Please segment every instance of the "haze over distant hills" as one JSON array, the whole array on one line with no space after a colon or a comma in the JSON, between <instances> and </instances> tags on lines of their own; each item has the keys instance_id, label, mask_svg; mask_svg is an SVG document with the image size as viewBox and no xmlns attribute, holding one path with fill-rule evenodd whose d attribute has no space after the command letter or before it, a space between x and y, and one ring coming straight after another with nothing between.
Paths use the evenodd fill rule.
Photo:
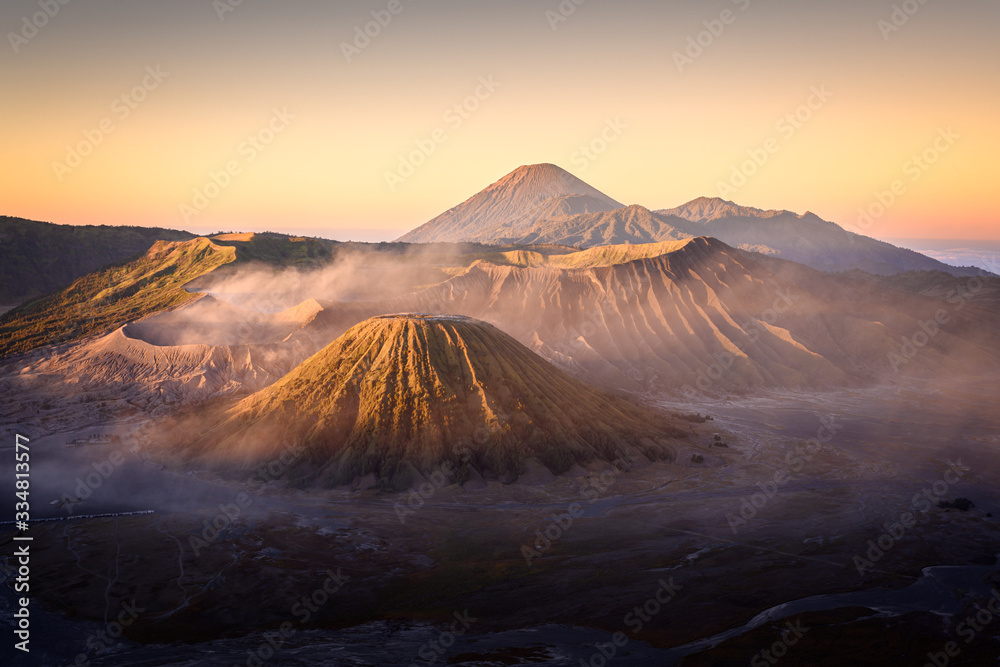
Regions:
<instances>
[{"instance_id":1,"label":"haze over distant hills","mask_svg":"<svg viewBox=\"0 0 1000 667\"><path fill-rule=\"evenodd\" d=\"M953 266L974 266L990 272L996 275L1000 275L1000 240L979 239L975 240L965 239L936 239L903 238L899 239L886 239L890 243L911 249Z\"/></svg>"},{"instance_id":2,"label":"haze over distant hills","mask_svg":"<svg viewBox=\"0 0 1000 667\"><path fill-rule=\"evenodd\" d=\"M204 240L154 246L141 260L86 277L65 290L0 319L0 358L31 352L19 377L50 381L72 377L82 386L134 388L133 402L168 395L177 405L266 387L358 323L381 314L409 312L463 315L492 323L543 358L582 379L620 389L673 393L692 389L723 394L778 387L793 389L864 385L896 377L932 377L944 367L956 372L987 372L1000 366L996 303L1000 279L960 278L941 273L917 272L881 277L855 272L846 276L820 272L793 262L735 249L709 236L657 244L604 246L568 254L562 247L488 248L477 253L444 255L397 252L401 246L376 247L333 270L333 281L286 266L282 255L297 250L307 257L307 244L272 239ZM270 290L282 282L282 275L303 287L281 310L254 311L260 303L277 305L279 301L241 297L232 303L231 280L243 291ZM348 282L370 285L373 276L356 270L359 266L380 267L384 289L355 294ZM945 320L915 356L906 351L944 308ZM247 254L281 264L288 274L266 273L251 279L260 267L245 261ZM38 351L55 343L68 343L66 348Z\"/></svg>"},{"instance_id":3,"label":"haze over distant hills","mask_svg":"<svg viewBox=\"0 0 1000 667\"><path fill-rule=\"evenodd\" d=\"M911 270L945 271L954 275L979 275L984 272L974 267L955 268L922 254L850 232L811 213L799 214L784 210L763 210L743 206L717 198L699 198L675 208L655 211L639 206L624 207L553 164L522 166L470 199L402 237L399 241L412 242L552 243L585 247L631 243L649 243L712 235L734 247L794 260L822 271L836 272L859 269L884 276Z\"/></svg>"}]
</instances>

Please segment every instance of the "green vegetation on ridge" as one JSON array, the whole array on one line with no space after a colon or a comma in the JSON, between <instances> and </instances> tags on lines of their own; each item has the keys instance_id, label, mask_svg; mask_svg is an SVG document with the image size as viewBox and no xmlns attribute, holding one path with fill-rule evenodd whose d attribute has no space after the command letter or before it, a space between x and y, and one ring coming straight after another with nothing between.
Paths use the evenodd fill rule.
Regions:
<instances>
[{"instance_id":1,"label":"green vegetation on ridge","mask_svg":"<svg viewBox=\"0 0 1000 667\"><path fill-rule=\"evenodd\" d=\"M55 291L68 285L78 278L110 264L122 262L145 253L156 241L180 241L192 239L194 235L188 232L167 229L127 226L62 225L4 216L0 216L0 304L17 304Z\"/></svg>"},{"instance_id":2,"label":"green vegetation on ridge","mask_svg":"<svg viewBox=\"0 0 1000 667\"><path fill-rule=\"evenodd\" d=\"M172 244L158 240L143 257L118 265L112 265L78 279L65 289L5 314L0 319L0 358L25 353L42 346L73 341L91 335L109 332L125 324L168 308L178 306L196 297L182 288L186 283L220 266L235 261L236 253L233 248L221 247L204 238Z\"/></svg>"}]
</instances>

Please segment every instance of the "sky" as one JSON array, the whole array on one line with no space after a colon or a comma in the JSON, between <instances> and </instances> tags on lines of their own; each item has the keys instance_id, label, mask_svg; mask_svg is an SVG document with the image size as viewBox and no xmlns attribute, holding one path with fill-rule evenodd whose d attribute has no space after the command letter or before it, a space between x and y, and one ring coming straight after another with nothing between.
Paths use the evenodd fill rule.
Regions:
<instances>
[{"instance_id":1,"label":"sky","mask_svg":"<svg viewBox=\"0 0 1000 667\"><path fill-rule=\"evenodd\" d=\"M449 209L522 164L556 163L622 203L668 209L700 196L720 196L746 206L813 213L874 238L1000 239L995 160L1000 148L1000 39L1000 4L993 0L824 1L732 0L661 2L622 0L361 0L354 2L235 0L6 0L0 7L0 81L2 93L0 214L68 224L132 224L208 231L269 229L360 240L390 239Z\"/></svg>"}]
</instances>

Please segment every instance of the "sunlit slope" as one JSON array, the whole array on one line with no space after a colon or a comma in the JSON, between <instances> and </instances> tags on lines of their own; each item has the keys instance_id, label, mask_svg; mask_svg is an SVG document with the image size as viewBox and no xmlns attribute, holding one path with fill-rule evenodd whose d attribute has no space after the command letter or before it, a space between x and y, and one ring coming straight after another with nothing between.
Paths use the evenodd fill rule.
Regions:
<instances>
[{"instance_id":1,"label":"sunlit slope","mask_svg":"<svg viewBox=\"0 0 1000 667\"><path fill-rule=\"evenodd\" d=\"M216 235L210 238L216 245L230 246L238 250L238 262L260 262L277 266L307 266L332 259L344 245L334 241L315 238L289 236L285 234L266 232L264 233L230 233Z\"/></svg>"},{"instance_id":2,"label":"sunlit slope","mask_svg":"<svg viewBox=\"0 0 1000 667\"><path fill-rule=\"evenodd\" d=\"M570 254L548 256L544 265L556 268L588 268L619 265L637 260L652 258L675 252L681 249L691 241L689 238L684 240L642 244L631 244L607 245L593 248Z\"/></svg>"},{"instance_id":3,"label":"sunlit slope","mask_svg":"<svg viewBox=\"0 0 1000 667\"><path fill-rule=\"evenodd\" d=\"M677 208L654 211L638 205L624 206L553 164L523 166L436 218L404 235L400 240L413 243L444 242L472 242L496 244L556 244L585 247L626 244L646 244L704 236L717 238L736 248L774 255L824 271L837 272L858 269L885 276L912 270L939 270L959 276L982 275L981 269L951 267L919 253L848 231L811 213L798 214L787 210L760 210L717 198L699 198Z\"/></svg>"}]
</instances>

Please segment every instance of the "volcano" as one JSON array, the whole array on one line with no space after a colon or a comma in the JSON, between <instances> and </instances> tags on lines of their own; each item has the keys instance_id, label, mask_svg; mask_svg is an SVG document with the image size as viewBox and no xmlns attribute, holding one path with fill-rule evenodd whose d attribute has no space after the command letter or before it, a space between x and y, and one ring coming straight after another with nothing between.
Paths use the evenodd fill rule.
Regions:
<instances>
[{"instance_id":1,"label":"volcano","mask_svg":"<svg viewBox=\"0 0 1000 667\"><path fill-rule=\"evenodd\" d=\"M614 210L624 206L558 166L550 164L521 166L467 200L401 237L399 242L416 243L467 241L496 243L502 237L516 238L522 236L538 221L558 216L576 215Z\"/></svg>"},{"instance_id":2,"label":"volcano","mask_svg":"<svg viewBox=\"0 0 1000 667\"><path fill-rule=\"evenodd\" d=\"M380 488L403 490L418 476L442 469L454 471L453 481L461 483L471 475L513 482L530 464L539 463L556 475L595 461L673 460L676 441L684 432L667 416L615 396L599 392L565 374L492 325L459 315L408 315L377 316L356 325L274 385L244 399L221 415L214 426L184 449L186 457L249 468L272 459L293 447L303 455L292 477L304 483L334 487L373 475Z\"/></svg>"}]
</instances>

